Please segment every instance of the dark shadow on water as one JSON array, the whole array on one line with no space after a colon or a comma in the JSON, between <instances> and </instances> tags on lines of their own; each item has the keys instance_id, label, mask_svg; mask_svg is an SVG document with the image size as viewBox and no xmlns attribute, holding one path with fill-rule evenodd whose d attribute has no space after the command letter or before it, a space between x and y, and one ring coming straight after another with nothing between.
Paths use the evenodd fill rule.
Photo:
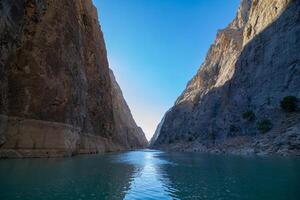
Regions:
<instances>
[{"instance_id":1,"label":"dark shadow on water","mask_svg":"<svg viewBox=\"0 0 300 200\"><path fill-rule=\"evenodd\" d=\"M37 200L41 199L50 200L65 199L63 200L80 199L101 199L116 200L123 199L126 191L129 186L130 179L134 171L134 167L127 164L116 164L110 161L113 155L107 154L109 155L95 156L81 156L69 158L49 159L35 159L13 160L0 160L0 199L11 200L19 199L26 200Z\"/></svg>"},{"instance_id":2,"label":"dark shadow on water","mask_svg":"<svg viewBox=\"0 0 300 200\"><path fill-rule=\"evenodd\" d=\"M51 159L0 160L0 199L9 200L21 199L26 200L55 200L60 199L69 200L73 199L92 200L118 200L122 199L129 200L137 200L200 199L214 200L218 199L231 200L263 200L268 199L277 200L297 200L300 194L300 158L264 157L252 157L213 155L194 153L169 153L158 151L136 151L110 154L98 156L80 156L71 158Z\"/></svg>"},{"instance_id":3,"label":"dark shadow on water","mask_svg":"<svg viewBox=\"0 0 300 200\"><path fill-rule=\"evenodd\" d=\"M169 153L161 158L173 163L179 163L176 165L168 165L162 166L161 170L167 175L172 188L176 191L173 195L183 199L218 199L231 200L235 199L240 200L266 199L279 200L285 199L294 200L298 199L300 195L300 159L294 158L270 157L252 157L234 156L214 155L194 153Z\"/></svg>"}]
</instances>

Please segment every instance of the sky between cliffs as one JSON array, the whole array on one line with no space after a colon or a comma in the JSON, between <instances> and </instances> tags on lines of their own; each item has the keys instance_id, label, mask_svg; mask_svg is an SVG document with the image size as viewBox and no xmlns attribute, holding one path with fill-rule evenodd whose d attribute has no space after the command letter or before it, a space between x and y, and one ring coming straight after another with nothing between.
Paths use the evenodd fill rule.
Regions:
<instances>
[{"instance_id":1,"label":"sky between cliffs","mask_svg":"<svg viewBox=\"0 0 300 200\"><path fill-rule=\"evenodd\" d=\"M187 83L195 74L201 64L204 60L210 45L213 43L218 29L225 28L235 16L239 5L239 0L93 0L97 8L106 44L110 66L113 70L125 98L138 125L142 127L148 140L152 137L158 124L167 110L173 105L176 99L184 89Z\"/></svg>"}]
</instances>

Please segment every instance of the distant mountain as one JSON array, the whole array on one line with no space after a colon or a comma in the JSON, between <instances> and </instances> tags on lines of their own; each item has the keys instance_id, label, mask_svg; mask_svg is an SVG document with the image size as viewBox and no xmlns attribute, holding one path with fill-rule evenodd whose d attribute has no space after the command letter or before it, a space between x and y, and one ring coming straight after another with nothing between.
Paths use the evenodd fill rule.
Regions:
<instances>
[{"instance_id":1,"label":"distant mountain","mask_svg":"<svg viewBox=\"0 0 300 200\"><path fill-rule=\"evenodd\" d=\"M185 90L165 116L160 125L152 141L152 147L175 150L230 153L239 154L300 154L300 116L299 112L300 80L300 1L294 0L242 0L236 17L225 29L218 31L214 44L210 47L205 60L197 73L188 84Z\"/></svg>"},{"instance_id":2,"label":"distant mountain","mask_svg":"<svg viewBox=\"0 0 300 200\"><path fill-rule=\"evenodd\" d=\"M55 0L51 1L43 0L38 1L26 0L0 0L0 157L40 157L63 156L84 153L94 153L139 148L146 146L146 139L142 130L136 126L129 109L114 78L110 76L104 39L98 21L97 11L91 0Z\"/></svg>"}]
</instances>

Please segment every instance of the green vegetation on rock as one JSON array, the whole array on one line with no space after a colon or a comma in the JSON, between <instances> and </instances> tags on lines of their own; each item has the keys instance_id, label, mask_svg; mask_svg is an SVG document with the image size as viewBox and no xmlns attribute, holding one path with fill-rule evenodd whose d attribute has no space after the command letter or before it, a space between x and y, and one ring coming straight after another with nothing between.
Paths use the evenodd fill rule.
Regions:
<instances>
[{"instance_id":1,"label":"green vegetation on rock","mask_svg":"<svg viewBox=\"0 0 300 200\"><path fill-rule=\"evenodd\" d=\"M266 133L270 131L271 130L273 125L272 126L272 122L268 119L264 119L259 121L256 123L256 128L262 133Z\"/></svg>"},{"instance_id":2,"label":"green vegetation on rock","mask_svg":"<svg viewBox=\"0 0 300 200\"><path fill-rule=\"evenodd\" d=\"M285 97L284 97L282 101L280 103L281 108L285 111L288 112L295 112L297 109L297 98L294 96L287 96Z\"/></svg>"},{"instance_id":3,"label":"green vegetation on rock","mask_svg":"<svg viewBox=\"0 0 300 200\"><path fill-rule=\"evenodd\" d=\"M254 112L252 111L247 111L243 113L243 119L248 120L246 121L250 121L254 120L255 116Z\"/></svg>"}]
</instances>

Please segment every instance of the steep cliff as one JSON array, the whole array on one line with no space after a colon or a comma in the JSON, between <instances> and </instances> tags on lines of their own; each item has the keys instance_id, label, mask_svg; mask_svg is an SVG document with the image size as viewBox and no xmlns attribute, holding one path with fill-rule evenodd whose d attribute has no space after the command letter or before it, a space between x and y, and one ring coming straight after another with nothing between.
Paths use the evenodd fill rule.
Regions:
<instances>
[{"instance_id":1,"label":"steep cliff","mask_svg":"<svg viewBox=\"0 0 300 200\"><path fill-rule=\"evenodd\" d=\"M131 142L117 131L124 131L117 124L115 118L113 89L110 76L104 40L98 21L97 11L90 0L4 0L0 0L0 151L2 157L32 157L70 155L80 153L94 153L140 147L145 144L138 141ZM128 132L128 135L135 137L136 133ZM124 112L129 112L128 106ZM138 130L142 136L142 131ZM126 145L122 142L126 140Z\"/></svg>"},{"instance_id":2,"label":"steep cliff","mask_svg":"<svg viewBox=\"0 0 300 200\"><path fill-rule=\"evenodd\" d=\"M299 111L293 112L286 112L280 106L280 102L287 96L293 96L300 99L300 2L295 0L242 0L236 18L224 29L219 31L214 43L210 48L204 62L197 73L188 84L185 90L165 116L156 140L152 146L156 148L163 148L177 150L236 153L255 153L300 154L300 116Z\"/></svg>"},{"instance_id":3,"label":"steep cliff","mask_svg":"<svg viewBox=\"0 0 300 200\"><path fill-rule=\"evenodd\" d=\"M115 137L118 142L119 143L128 148L140 148L145 147L149 144L144 134L143 130L139 127L137 125L133 118L133 117L129 108L123 96L121 89L116 81L114 76L113 71L110 70L110 75L112 82L112 91L113 103L114 119L116 123L116 133L117 133Z\"/></svg>"}]
</instances>

